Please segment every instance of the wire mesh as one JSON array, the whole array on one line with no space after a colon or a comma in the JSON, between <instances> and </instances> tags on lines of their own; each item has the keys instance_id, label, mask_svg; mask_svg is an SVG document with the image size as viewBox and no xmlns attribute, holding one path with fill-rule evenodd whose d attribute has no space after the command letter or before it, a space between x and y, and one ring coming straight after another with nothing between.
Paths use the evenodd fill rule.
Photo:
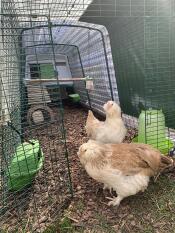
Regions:
<instances>
[{"instance_id":1,"label":"wire mesh","mask_svg":"<svg viewBox=\"0 0 175 233\"><path fill-rule=\"evenodd\" d=\"M95 90L92 92L87 92L84 81L80 82L74 82L74 88L76 92L80 94L81 99L81 103L94 109L102 112L102 105L109 99L114 99L118 101L117 89L111 53L109 40L107 32L103 26L97 26L91 25L84 23L69 23L65 22L63 25L55 22L52 26L53 39L53 43L54 49L56 56L59 54L65 54L67 57L71 73L72 78L84 78L89 76L94 79ZM31 55L28 53L34 53L36 48L40 54L46 55L50 53L51 48L48 44L48 36L47 29L46 25L42 25L44 26L33 28L36 42L36 46L32 45L31 38L31 30L24 31L24 35L23 40L26 47L26 56ZM59 79L62 78L60 74ZM57 60L59 59L57 56Z\"/></svg>"},{"instance_id":2,"label":"wire mesh","mask_svg":"<svg viewBox=\"0 0 175 233\"><path fill-rule=\"evenodd\" d=\"M44 85L40 82L35 85L28 85L23 82L28 73L26 66L26 57L25 50L22 43L22 28L20 25L20 18L15 10L15 4L12 2L3 2L3 13L1 17L2 28L1 43L1 155L0 204L0 219L1 231L16 232L31 231L42 232L46 226L54 220L54 217L58 215L69 201L72 195L70 174L63 119L63 111L61 93L55 70L55 57L51 32L48 26L47 33L49 36L50 51L48 54L52 63L52 68L48 73L48 67L43 67L39 64L37 48L34 46L33 60L35 63L35 68L29 70L35 77L36 73L41 81L43 73L46 78L55 78L56 81L55 86L54 101L52 101L45 84ZM28 18L28 26L32 27L33 23L30 15ZM35 36L31 33L31 41L35 45ZM47 218L47 224L43 225L42 218ZM49 24L46 17L44 23Z\"/></svg>"},{"instance_id":3,"label":"wire mesh","mask_svg":"<svg viewBox=\"0 0 175 233\"><path fill-rule=\"evenodd\" d=\"M138 127L138 117L142 110L147 110L152 109L158 111L152 112L155 116L153 124L148 124L142 123L145 127L144 132L148 135L152 134L154 138L154 146L158 148L162 147L161 143L166 144L169 136L174 142L174 109L173 105L174 99L174 25L175 4L174 0L166 1L148 0L150 1L140 0L124 0L98 1L94 0L80 18L80 21L105 25L109 33L115 70L117 75L117 83L120 102L124 115L128 127ZM150 111L145 112L145 122L150 122ZM173 145L172 141L166 148L166 154ZM160 109L162 109L165 119L160 118ZM163 137L160 132L163 124L165 123ZM130 115L136 117L131 119Z\"/></svg>"},{"instance_id":4,"label":"wire mesh","mask_svg":"<svg viewBox=\"0 0 175 233\"><path fill-rule=\"evenodd\" d=\"M155 146L166 154L173 145L169 138L174 139L174 45L174 22L175 4L174 0L163 1L149 0L66 0L38 0L34 1L30 0L2 0L1 5L0 56L0 99L1 123L0 132L1 136L0 147L1 151L0 164L1 169L0 188L0 230L15 231L31 231L42 232L54 219L70 198L72 194L70 173L67 149L65 137L63 105L62 101L69 93L75 92L80 95L82 104L102 113L102 106L107 100L112 99L121 104L127 126L140 131L136 141L140 140ZM58 72L59 66L66 66L69 77L73 79L80 78L92 77L95 85L95 90L91 91L86 90L84 81L60 81L61 77ZM20 181L26 184L18 190L9 190L21 185ZM10 176L16 163L15 176ZM23 158L23 164L18 160L18 155ZM19 182L14 181L17 176Z\"/></svg>"},{"instance_id":5,"label":"wire mesh","mask_svg":"<svg viewBox=\"0 0 175 233\"><path fill-rule=\"evenodd\" d=\"M68 157L65 136L63 107L62 100L67 97L68 90L78 92L83 104L95 110L102 111L102 106L108 99L115 98L111 87L116 85L108 34L104 27L75 22L73 23L67 22L67 18L71 19L71 13L77 20L82 12L76 13L78 8L87 8L80 2L73 6L62 2L55 2L55 7L47 1L33 3L28 1L2 1L2 7L1 22L2 26L1 47L2 70L1 75L1 153L1 213L0 218L1 230L13 232L18 231L42 232L54 219L61 211L72 195L72 190ZM62 81L65 77L61 76L57 68L65 66L70 69L67 73L71 79L93 77L95 89L92 93L85 89L85 81L74 82L70 80ZM57 22L53 21L55 8L59 13L60 7L64 8ZM73 7L75 11L69 12Z\"/></svg>"}]
</instances>

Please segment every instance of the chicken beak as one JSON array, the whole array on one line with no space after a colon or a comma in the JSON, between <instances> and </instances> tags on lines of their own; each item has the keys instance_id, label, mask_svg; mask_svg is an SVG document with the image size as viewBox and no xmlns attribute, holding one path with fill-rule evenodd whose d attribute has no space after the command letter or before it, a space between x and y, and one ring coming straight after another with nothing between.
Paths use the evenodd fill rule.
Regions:
<instances>
[{"instance_id":1,"label":"chicken beak","mask_svg":"<svg viewBox=\"0 0 175 233\"><path fill-rule=\"evenodd\" d=\"M103 106L104 111L108 110L107 109L107 104L106 102Z\"/></svg>"}]
</instances>

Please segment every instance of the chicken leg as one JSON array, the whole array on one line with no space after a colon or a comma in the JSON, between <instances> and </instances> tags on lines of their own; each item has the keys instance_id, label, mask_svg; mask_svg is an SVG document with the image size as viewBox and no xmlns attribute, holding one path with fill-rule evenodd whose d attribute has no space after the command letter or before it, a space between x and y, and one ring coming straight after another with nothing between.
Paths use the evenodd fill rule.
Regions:
<instances>
[{"instance_id":1,"label":"chicken leg","mask_svg":"<svg viewBox=\"0 0 175 233\"><path fill-rule=\"evenodd\" d=\"M112 206L110 205L115 206L119 206L121 201L122 201L123 197L119 196L111 198L110 197L106 197L106 199L112 200L108 202L108 206Z\"/></svg>"},{"instance_id":2,"label":"chicken leg","mask_svg":"<svg viewBox=\"0 0 175 233\"><path fill-rule=\"evenodd\" d=\"M112 195L112 187L111 187L106 184L104 184L103 190L109 189L110 194Z\"/></svg>"}]
</instances>

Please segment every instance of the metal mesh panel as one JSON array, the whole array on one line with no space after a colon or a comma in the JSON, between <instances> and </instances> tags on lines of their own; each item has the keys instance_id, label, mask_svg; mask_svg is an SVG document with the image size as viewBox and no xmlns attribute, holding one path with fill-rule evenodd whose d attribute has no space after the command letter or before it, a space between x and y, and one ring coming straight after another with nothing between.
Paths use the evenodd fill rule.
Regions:
<instances>
[{"instance_id":1,"label":"metal mesh panel","mask_svg":"<svg viewBox=\"0 0 175 233\"><path fill-rule=\"evenodd\" d=\"M65 54L68 58L71 71L72 75L72 78L81 78L89 76L94 79L95 90L88 93L85 87L85 82L74 82L74 87L76 92L80 94L82 103L88 106L91 105L91 107L97 111L102 111L102 107L105 102L110 99L115 99L118 103L118 95L116 82L109 39L108 37L108 33L104 27L99 25L94 25L83 23L75 23L65 22L64 25L54 22L52 31L53 35L54 50L55 54ZM35 37L36 44L40 44L37 48L37 53L44 54L49 54L52 49L51 47L45 45L48 43L49 37L48 28L37 28L32 30ZM24 42L24 48L26 45L26 57L30 54L35 52L31 39L31 30L24 32L23 40ZM88 98L88 94L90 99L90 104Z\"/></svg>"},{"instance_id":2,"label":"metal mesh panel","mask_svg":"<svg viewBox=\"0 0 175 233\"><path fill-rule=\"evenodd\" d=\"M35 231L40 232L55 219L62 210L64 205L68 203L72 195L68 157L65 139L65 133L63 121L63 110L60 90L58 82L55 82L56 88L54 101L52 101L46 85L40 82L31 85L23 81L31 70L26 69L26 56L25 51L22 45L22 27L18 26L21 22L13 2L3 2L2 8L4 13L1 17L2 27L0 39L1 55L1 136L0 144L1 152L0 162L1 166L0 189L0 231L6 231L10 232ZM38 52L35 46L32 53L35 66L32 70L37 73L39 81L43 77L42 75L56 79L54 49L51 49L49 54L52 67L49 71L39 64ZM52 47L52 33L49 28L47 31L50 47ZM41 221L44 216L47 216L47 224L42 227ZM34 46L36 45L35 36L32 34L30 38ZM32 27L32 19L28 16L28 26ZM49 25L48 21L43 22Z\"/></svg>"},{"instance_id":3,"label":"metal mesh panel","mask_svg":"<svg viewBox=\"0 0 175 233\"><path fill-rule=\"evenodd\" d=\"M175 4L174 0L166 1L159 1L151 0L147 1L129 0L124 0L98 1L94 0L80 19L82 21L105 25L109 33L110 38L115 70L117 75L117 83L120 102L122 109L125 114L126 124L130 127L138 127L138 123L137 118L131 118L130 116L138 117L142 110L151 108L157 110L162 109L165 116L165 125L170 128L165 128L165 134L171 136L174 141L174 134L174 112L173 108L174 96L174 64L174 22ZM149 131L158 141L159 127L159 118L157 112L157 119L155 123L158 128L152 128L149 124L144 127L148 137ZM145 111L145 120L151 119ZM173 145L172 144L167 147L166 154ZM165 144L165 135L160 139Z\"/></svg>"},{"instance_id":4,"label":"metal mesh panel","mask_svg":"<svg viewBox=\"0 0 175 233\"><path fill-rule=\"evenodd\" d=\"M173 145L167 140L167 136L174 140L174 65L174 22L175 4L174 0L111 0L107 1L103 0L86 1L82 0L54 0L31 1L25 0L2 0L1 6L0 55L0 104L1 120L0 131L1 135L0 146L1 151L0 164L1 169L0 188L0 230L15 231L35 231L42 232L55 218L72 194L67 150L65 138L63 106L62 99L67 97L63 89L69 85L81 96L81 103L101 113L103 103L110 99L120 102L127 126L133 128L138 128L138 117L142 110L141 128L146 143L152 143L161 150L166 145L165 155ZM57 66L64 63L69 69L69 73L73 81L60 82ZM84 80L75 81L76 78L83 78L92 76L96 90L86 91ZM42 219L47 216L43 226ZM161 110L166 115L164 120ZM15 185L18 185L18 189L14 191ZM19 181L24 182L21 188ZM18 182L14 181L17 177Z\"/></svg>"}]
</instances>

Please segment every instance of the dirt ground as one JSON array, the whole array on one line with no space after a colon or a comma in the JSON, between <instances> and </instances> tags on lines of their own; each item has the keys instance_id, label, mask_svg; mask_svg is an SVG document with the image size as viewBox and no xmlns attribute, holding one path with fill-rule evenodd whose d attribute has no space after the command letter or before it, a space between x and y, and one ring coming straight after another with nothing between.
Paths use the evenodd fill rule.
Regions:
<instances>
[{"instance_id":1,"label":"dirt ground","mask_svg":"<svg viewBox=\"0 0 175 233\"><path fill-rule=\"evenodd\" d=\"M175 175L172 173L160 177L156 183L151 182L148 190L143 193L124 199L119 208L107 206L108 200L104 197L111 196L109 192L102 189L103 186L91 179L81 165L78 158L77 153L79 146L88 140L84 129L87 116L87 111L79 106L71 106L65 106L64 114L67 142L70 164L72 182L73 184L74 196L70 203L70 198L68 184L68 173L65 158L64 144L60 139L59 118L58 122L47 126L26 130L26 138L30 139L32 138L39 139L45 158L44 167L37 175L32 185L24 191L16 194L10 192L6 200L8 204L6 214L0 224L0 233L31 233L33 228L34 232L55 233L136 233L175 233ZM58 217L57 221L53 225L52 223L55 216L60 216L60 204L65 201L66 205L61 208L66 210L62 213L62 218ZM129 142L133 138L136 133L134 130L128 129L128 134L125 141ZM20 222L20 228L16 225Z\"/></svg>"},{"instance_id":2,"label":"dirt ground","mask_svg":"<svg viewBox=\"0 0 175 233\"><path fill-rule=\"evenodd\" d=\"M65 154L64 140L61 139L62 137L60 126L60 120L58 112L56 108L53 108L55 118L55 122L49 122L45 124L37 126L26 126L25 130L25 139L31 140L32 139L39 140L41 148L44 154L44 161L42 169L37 173L33 181L30 185L26 185L21 191L12 191L5 189L5 182L3 189L0 189L0 195L2 193L3 201L0 200L0 233L22 233L41 232L52 223L55 216L59 216L62 211L70 202L69 182L68 171ZM29 175L30 171L27 175Z\"/></svg>"},{"instance_id":3,"label":"dirt ground","mask_svg":"<svg viewBox=\"0 0 175 233\"><path fill-rule=\"evenodd\" d=\"M79 107L75 108L70 106L65 108L65 125L67 132L67 140L74 193L74 197L69 207L65 211L61 220L59 219L55 224L50 226L44 233L62 232L67 233L71 232L98 233L171 233L175 232L175 182L174 175L171 173L160 177L156 183L152 181L149 186L148 190L143 193L124 199L119 207L119 208L107 206L107 201L106 196L110 197L110 192L102 190L102 185L94 181L90 178L82 167L77 156L77 150L81 144L87 141L87 139L84 128L87 115L87 112ZM126 140L128 141L136 134L130 129Z\"/></svg>"}]
</instances>

